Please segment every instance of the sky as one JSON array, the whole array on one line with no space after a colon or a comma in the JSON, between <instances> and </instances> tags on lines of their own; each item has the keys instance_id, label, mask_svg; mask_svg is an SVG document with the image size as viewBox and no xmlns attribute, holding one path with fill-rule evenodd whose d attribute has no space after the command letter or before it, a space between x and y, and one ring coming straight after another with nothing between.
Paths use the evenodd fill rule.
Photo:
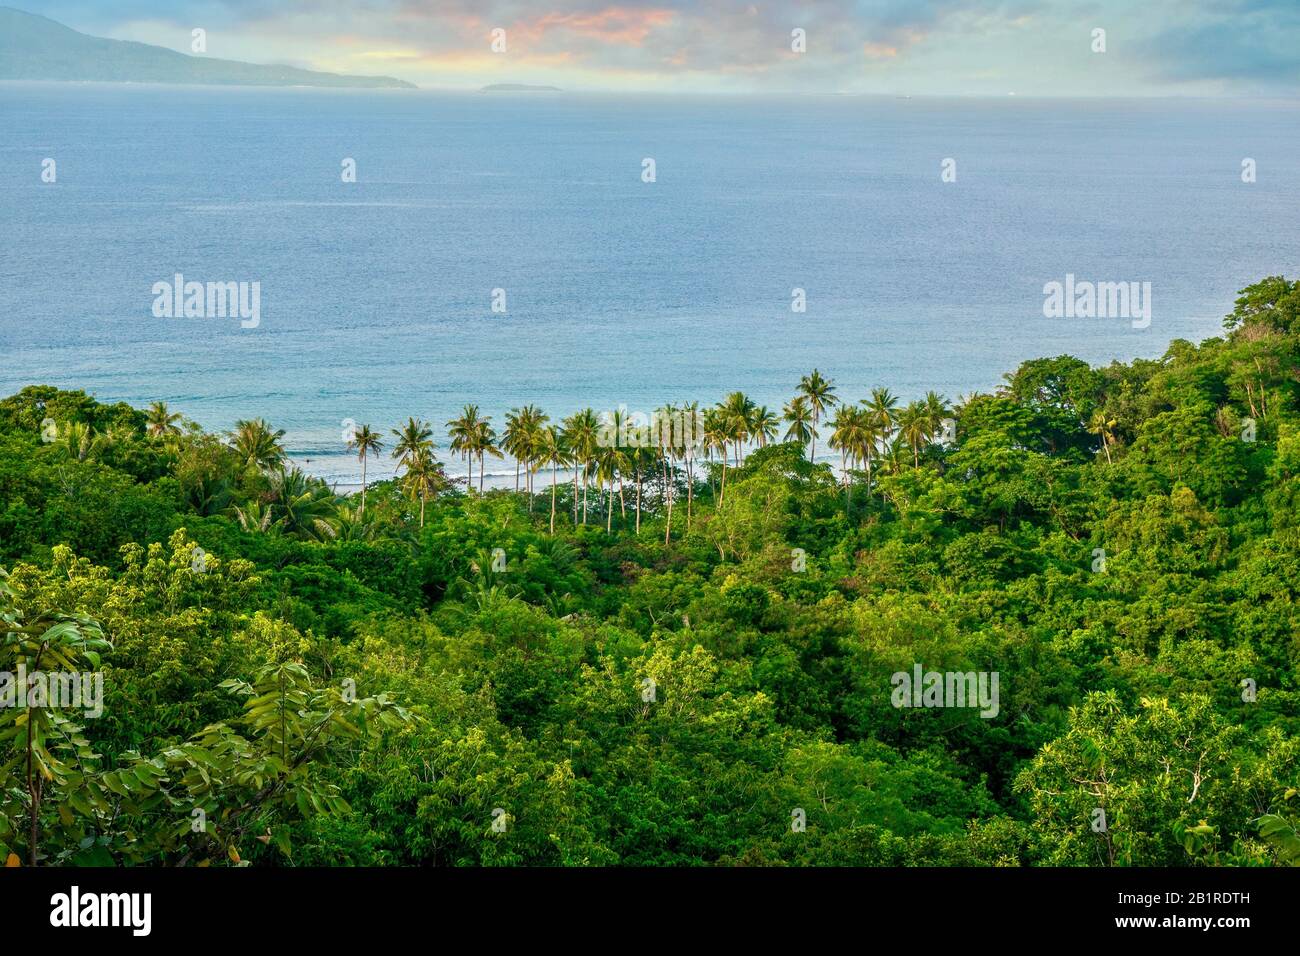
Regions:
<instances>
[{"instance_id":1,"label":"sky","mask_svg":"<svg viewBox=\"0 0 1300 956\"><path fill-rule=\"evenodd\" d=\"M345 73L392 75L431 89L471 89L493 83L541 84L576 90L724 93L859 93L897 95L1166 96L1300 96L1300 0L809 0L805 2L748 3L711 0L166 0L7 0L15 7L49 17L83 32L190 51L192 28L205 29L208 56ZM504 30L505 51L492 50L493 30ZM793 50L795 29L805 31L805 52ZM1104 30L1105 52L1097 52L1096 30Z\"/></svg>"}]
</instances>

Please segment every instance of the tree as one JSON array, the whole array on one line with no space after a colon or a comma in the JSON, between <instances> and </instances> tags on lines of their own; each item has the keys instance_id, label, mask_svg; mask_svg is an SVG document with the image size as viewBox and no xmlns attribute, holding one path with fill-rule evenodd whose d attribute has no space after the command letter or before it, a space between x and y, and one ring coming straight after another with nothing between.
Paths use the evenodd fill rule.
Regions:
<instances>
[{"instance_id":1,"label":"tree","mask_svg":"<svg viewBox=\"0 0 1300 956\"><path fill-rule=\"evenodd\" d=\"M156 401L151 403L146 411L146 431L151 437L162 438L180 434L180 428L176 423L182 420L181 413L171 413L164 402Z\"/></svg>"},{"instance_id":2,"label":"tree","mask_svg":"<svg viewBox=\"0 0 1300 956\"><path fill-rule=\"evenodd\" d=\"M369 425L363 425L358 429L353 431L348 441L348 450L356 450L362 469L361 496L360 514L364 515L366 499L367 481L367 463L369 455L376 454L382 451L382 443L379 435L371 429Z\"/></svg>"},{"instance_id":3,"label":"tree","mask_svg":"<svg viewBox=\"0 0 1300 956\"><path fill-rule=\"evenodd\" d=\"M252 420L238 420L230 436L231 444L238 458L241 468L246 470L251 469L264 472L273 470L280 466L285 459L285 452L280 442L286 433L282 430L272 430L270 425L260 418Z\"/></svg>"},{"instance_id":4,"label":"tree","mask_svg":"<svg viewBox=\"0 0 1300 956\"><path fill-rule=\"evenodd\" d=\"M833 382L824 378L816 368L810 374L802 378L799 387L799 394L805 398L812 413L812 449L810 457L815 461L817 426L825 410L837 402L834 396L835 388Z\"/></svg>"}]
</instances>

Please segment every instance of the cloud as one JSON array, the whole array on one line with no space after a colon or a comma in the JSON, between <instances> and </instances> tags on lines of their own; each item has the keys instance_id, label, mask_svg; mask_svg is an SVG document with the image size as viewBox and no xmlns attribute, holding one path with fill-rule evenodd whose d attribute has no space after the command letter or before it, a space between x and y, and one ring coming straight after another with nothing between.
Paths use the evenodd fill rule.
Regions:
<instances>
[{"instance_id":1,"label":"cloud","mask_svg":"<svg viewBox=\"0 0 1300 956\"><path fill-rule=\"evenodd\" d=\"M326 69L356 70L366 63L414 81L479 83L484 76L585 87L638 85L658 89L967 92L993 91L965 82L970 77L997 77L987 82L1066 94L1263 90L1295 94L1300 68L1300 4L1295 0L1186 0L1151 4L1129 0L818 0L753 3L735 0L354 0L346 5L330 0L120 0L111 5L82 0L9 0L88 32L182 47L192 26L205 26L225 56L263 62L308 61ZM1103 62L1080 55L1079 37L1097 25L1108 27L1112 49ZM489 33L499 26L507 31L508 53L492 54ZM807 51L799 55L790 49L792 28L806 30Z\"/></svg>"}]
</instances>

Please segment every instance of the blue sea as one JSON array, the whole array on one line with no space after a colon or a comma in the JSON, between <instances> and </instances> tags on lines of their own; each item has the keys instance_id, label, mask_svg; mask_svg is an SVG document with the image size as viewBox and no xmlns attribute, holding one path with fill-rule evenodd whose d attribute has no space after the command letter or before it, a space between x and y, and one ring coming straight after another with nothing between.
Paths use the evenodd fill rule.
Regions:
<instances>
[{"instance_id":1,"label":"blue sea","mask_svg":"<svg viewBox=\"0 0 1300 956\"><path fill-rule=\"evenodd\" d=\"M1024 359L1069 353L1095 363L1162 355L1171 339L1215 336L1238 288L1268 274L1300 275L1300 103L1264 101L670 97L584 94L230 89L0 83L0 395L37 382L87 390L102 401L165 402L212 430L258 415L286 430L286 444L305 468L339 483L355 482L360 467L342 446L346 418L386 431L412 415L442 425L469 401L501 423L507 409L532 401L559 418L582 406L648 411L667 401L713 402L735 388L778 410L801 377L817 366L849 399L886 385L907 400L932 389L954 396L993 388ZM1064 279L1151 282L1152 322L1144 329L1125 319L1045 319L1043 286ZM155 318L153 285L179 273L188 280L260 283L260 325L246 330L236 318ZM792 312L792 289L805 289L807 312ZM1242 182L1244 158L1256 161L1257 182ZM943 160L955 159L956 182L942 181ZM492 311L493 289L505 290L505 313ZM56 181L42 182L43 160L55 160ZM355 160L356 182L342 181L343 160ZM643 182L643 159L654 159L655 182Z\"/></svg>"}]
</instances>

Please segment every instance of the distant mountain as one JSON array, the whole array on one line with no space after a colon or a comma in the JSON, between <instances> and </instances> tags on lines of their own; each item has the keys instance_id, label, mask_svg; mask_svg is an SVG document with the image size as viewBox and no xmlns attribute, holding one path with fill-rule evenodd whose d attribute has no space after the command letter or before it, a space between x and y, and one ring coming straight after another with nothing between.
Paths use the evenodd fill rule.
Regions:
<instances>
[{"instance_id":1,"label":"distant mountain","mask_svg":"<svg viewBox=\"0 0 1300 956\"><path fill-rule=\"evenodd\" d=\"M311 71L286 66L262 65L185 54L138 42L89 37L47 18L7 7L0 7L0 80L39 80L271 86L301 86L367 88L415 88L412 84L387 76L352 76Z\"/></svg>"},{"instance_id":2,"label":"distant mountain","mask_svg":"<svg viewBox=\"0 0 1300 956\"><path fill-rule=\"evenodd\" d=\"M494 84L482 87L480 92L561 92L560 88L552 86L543 86L520 84L504 83L502 84Z\"/></svg>"}]
</instances>

